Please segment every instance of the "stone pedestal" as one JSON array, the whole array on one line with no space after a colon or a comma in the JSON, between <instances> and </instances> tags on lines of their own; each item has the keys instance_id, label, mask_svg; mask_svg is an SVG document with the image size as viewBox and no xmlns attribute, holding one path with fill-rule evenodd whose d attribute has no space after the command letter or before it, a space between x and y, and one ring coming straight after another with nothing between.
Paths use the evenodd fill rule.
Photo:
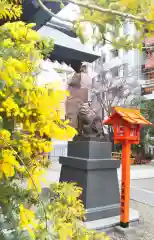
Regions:
<instances>
[{"instance_id":1,"label":"stone pedestal","mask_svg":"<svg viewBox=\"0 0 154 240\"><path fill-rule=\"evenodd\" d=\"M120 160L112 160L111 155L111 143L107 142L85 141L73 141L68 143L68 157L60 157L59 161L62 165L60 177L60 181L72 182L76 182L84 190L81 197L87 213L86 216L86 221L90 221L116 216L120 214L120 198L118 180L117 174L117 170L120 166Z\"/></svg>"}]
</instances>

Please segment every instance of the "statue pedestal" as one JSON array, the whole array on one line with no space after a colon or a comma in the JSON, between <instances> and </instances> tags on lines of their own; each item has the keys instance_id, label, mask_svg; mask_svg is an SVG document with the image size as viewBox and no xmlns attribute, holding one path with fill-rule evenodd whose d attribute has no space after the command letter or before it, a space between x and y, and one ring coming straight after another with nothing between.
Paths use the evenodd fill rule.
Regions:
<instances>
[{"instance_id":1,"label":"statue pedestal","mask_svg":"<svg viewBox=\"0 0 154 240\"><path fill-rule=\"evenodd\" d=\"M76 135L73 139L73 141L78 141L78 142L82 141L87 142L106 142L107 141L104 136L99 137L95 137L91 136L90 137L84 136L80 136Z\"/></svg>"},{"instance_id":2,"label":"statue pedestal","mask_svg":"<svg viewBox=\"0 0 154 240\"><path fill-rule=\"evenodd\" d=\"M111 143L107 142L85 141L73 141L68 143L68 157L60 157L59 161L62 165L60 177L60 181L71 182L76 182L83 190L81 198L85 207L87 213L86 216L86 221L90 221L116 216L120 214L120 198L118 180L117 174L117 170L120 166L120 160L111 160Z\"/></svg>"}]
</instances>

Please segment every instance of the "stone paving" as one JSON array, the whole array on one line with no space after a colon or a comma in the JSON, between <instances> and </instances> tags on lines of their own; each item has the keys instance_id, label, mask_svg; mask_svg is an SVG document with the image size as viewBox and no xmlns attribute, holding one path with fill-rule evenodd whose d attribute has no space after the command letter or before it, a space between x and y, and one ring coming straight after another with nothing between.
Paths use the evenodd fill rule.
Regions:
<instances>
[{"instance_id":1,"label":"stone paving","mask_svg":"<svg viewBox=\"0 0 154 240\"><path fill-rule=\"evenodd\" d=\"M137 233L134 235L124 236L120 236L120 235L116 233L112 233L111 238L109 239L114 240L154 240L154 208L153 206L145 205L145 204L134 201L131 201L131 208L133 208L139 211L140 215L140 221L139 225L137 229Z\"/></svg>"},{"instance_id":2,"label":"stone paving","mask_svg":"<svg viewBox=\"0 0 154 240\"><path fill-rule=\"evenodd\" d=\"M154 207L154 178L150 178L152 179L147 179L135 180L131 181L131 199Z\"/></svg>"},{"instance_id":3,"label":"stone paving","mask_svg":"<svg viewBox=\"0 0 154 240\"><path fill-rule=\"evenodd\" d=\"M151 163L143 165L131 165L131 180L136 180L145 179L154 178L154 160L152 161L151 162ZM118 170L118 177L120 181L121 179L121 166Z\"/></svg>"},{"instance_id":4,"label":"stone paving","mask_svg":"<svg viewBox=\"0 0 154 240\"><path fill-rule=\"evenodd\" d=\"M151 178L149 179L132 180L131 182L131 186L137 188L143 189L149 191L154 192L154 178Z\"/></svg>"},{"instance_id":5,"label":"stone paving","mask_svg":"<svg viewBox=\"0 0 154 240\"><path fill-rule=\"evenodd\" d=\"M134 200L131 200L131 208L132 208L139 211L140 217L140 222L139 226L137 230L137 234L135 236L123 237L125 236L120 236L117 234L112 234L112 236L111 240L154 240L154 178L149 178L151 179L147 179L133 180L131 182L131 198Z\"/></svg>"}]
</instances>

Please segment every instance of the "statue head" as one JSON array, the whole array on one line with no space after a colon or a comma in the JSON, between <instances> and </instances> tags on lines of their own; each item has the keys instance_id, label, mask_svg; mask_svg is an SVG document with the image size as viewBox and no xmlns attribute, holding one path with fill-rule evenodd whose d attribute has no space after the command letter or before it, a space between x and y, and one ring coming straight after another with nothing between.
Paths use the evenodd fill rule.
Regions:
<instances>
[{"instance_id":1,"label":"statue head","mask_svg":"<svg viewBox=\"0 0 154 240\"><path fill-rule=\"evenodd\" d=\"M75 73L72 78L68 81L68 85L69 87L80 88L81 86L81 74L79 73Z\"/></svg>"},{"instance_id":2,"label":"statue head","mask_svg":"<svg viewBox=\"0 0 154 240\"><path fill-rule=\"evenodd\" d=\"M89 104L90 103L85 103L80 107L78 115L78 128L77 130L80 136L93 137L98 137L102 135L103 129L102 121L101 119L94 110Z\"/></svg>"}]
</instances>

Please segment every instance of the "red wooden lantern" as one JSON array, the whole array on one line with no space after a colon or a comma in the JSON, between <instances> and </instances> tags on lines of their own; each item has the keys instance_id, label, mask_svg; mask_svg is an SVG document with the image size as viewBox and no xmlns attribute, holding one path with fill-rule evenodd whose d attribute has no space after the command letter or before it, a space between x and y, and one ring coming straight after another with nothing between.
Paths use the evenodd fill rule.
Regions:
<instances>
[{"instance_id":1,"label":"red wooden lantern","mask_svg":"<svg viewBox=\"0 0 154 240\"><path fill-rule=\"evenodd\" d=\"M151 123L144 118L141 114L139 110L135 109L127 108L115 107L113 113L108 119L103 122L103 124L111 125L113 126L114 134L114 142L117 143L122 143L122 176L121 197L120 223L123 228L130 226L129 225L129 211L130 189L130 162L131 144L138 144L140 141L140 129L142 125L152 125L152 123Z\"/></svg>"},{"instance_id":2,"label":"red wooden lantern","mask_svg":"<svg viewBox=\"0 0 154 240\"><path fill-rule=\"evenodd\" d=\"M116 116L116 120L115 118L113 125L114 133L114 139L115 143L122 143L124 139L125 140L129 140L130 143L134 144L138 144L140 140L140 125L134 124L132 124L124 120L122 120L120 116Z\"/></svg>"}]
</instances>

